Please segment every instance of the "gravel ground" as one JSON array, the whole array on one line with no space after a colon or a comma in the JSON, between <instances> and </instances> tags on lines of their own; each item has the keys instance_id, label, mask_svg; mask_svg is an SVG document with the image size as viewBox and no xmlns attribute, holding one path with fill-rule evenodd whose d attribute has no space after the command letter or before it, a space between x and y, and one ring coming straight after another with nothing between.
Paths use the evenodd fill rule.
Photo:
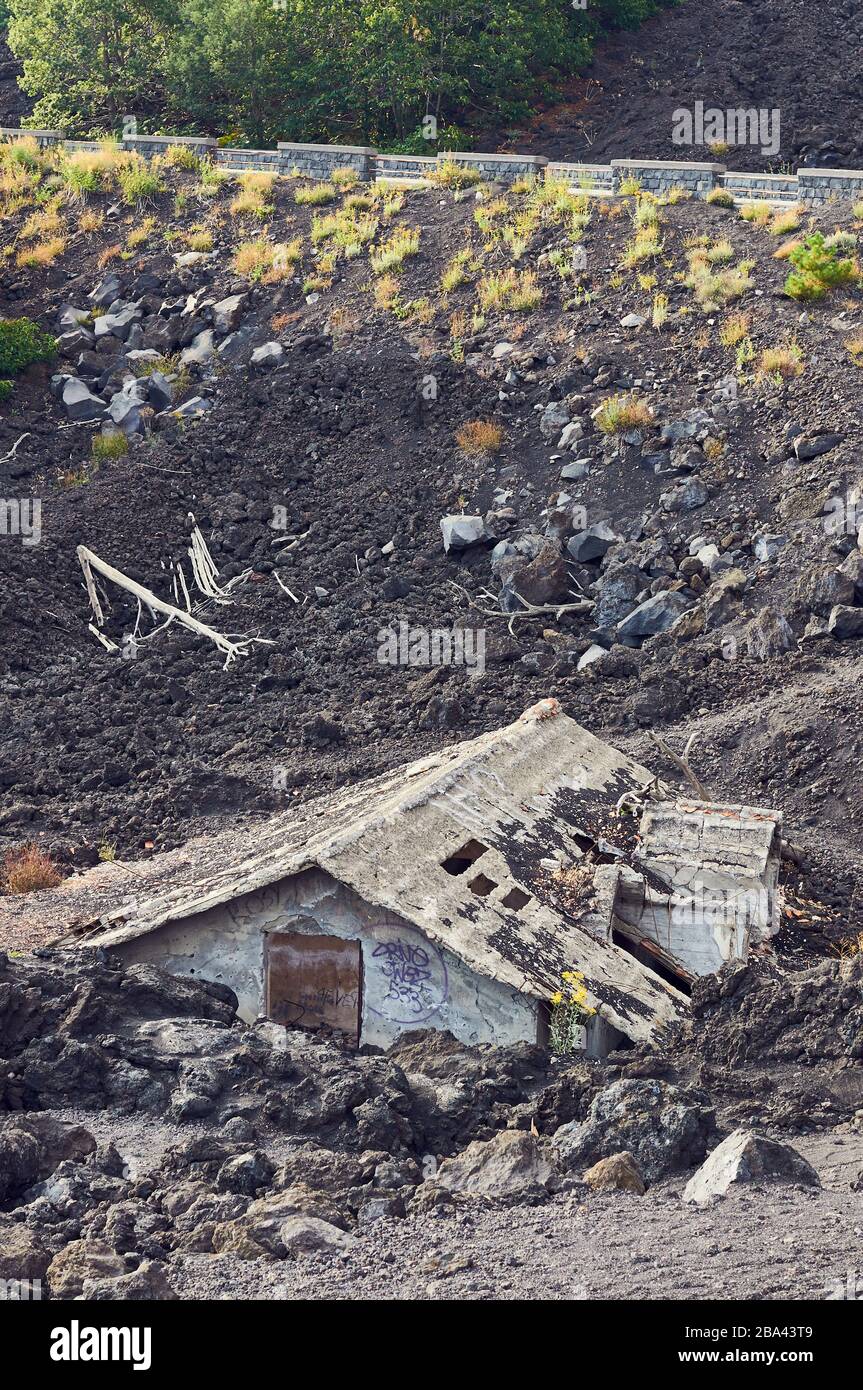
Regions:
<instances>
[{"instance_id":1,"label":"gravel ground","mask_svg":"<svg viewBox=\"0 0 863 1390\"><path fill-rule=\"evenodd\" d=\"M846 1287L848 1271L856 1271L857 1287L863 1289L863 1193L850 1190L863 1164L863 1134L836 1133L794 1139L794 1147L818 1169L823 1190L753 1185L704 1210L681 1202L685 1175L653 1186L643 1198L626 1193L563 1194L540 1206L484 1207L479 1204L396 1220L385 1218L364 1230L349 1253L272 1263L219 1255L175 1255L170 1262L170 1279L182 1299L464 1300L677 1299L798 1300L826 1298L836 1282ZM156 1163L168 1145L207 1129L184 1124L182 1131L158 1120L64 1111L62 1118L85 1124L100 1141L111 1139L139 1172ZM263 1145L276 1161L295 1145L289 1139Z\"/></svg>"}]
</instances>

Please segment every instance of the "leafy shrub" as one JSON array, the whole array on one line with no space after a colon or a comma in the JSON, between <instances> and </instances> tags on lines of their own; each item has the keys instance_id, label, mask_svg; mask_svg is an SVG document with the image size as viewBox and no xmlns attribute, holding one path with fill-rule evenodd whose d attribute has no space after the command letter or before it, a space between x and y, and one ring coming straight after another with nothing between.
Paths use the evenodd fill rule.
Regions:
<instances>
[{"instance_id":1,"label":"leafy shrub","mask_svg":"<svg viewBox=\"0 0 863 1390\"><path fill-rule=\"evenodd\" d=\"M804 368L802 350L795 339L791 338L784 344L776 347L763 349L759 358L758 369L759 375L780 379L791 379L801 374Z\"/></svg>"},{"instance_id":2,"label":"leafy shrub","mask_svg":"<svg viewBox=\"0 0 863 1390\"><path fill-rule=\"evenodd\" d=\"M34 102L34 121L80 134L99 126L115 127L125 111L162 111L175 129L213 129L230 133L229 143L261 148L280 140L344 139L349 132L365 144L399 143L420 153L459 148L466 116L492 111L504 126L524 122L537 98L546 97L589 63L596 39L611 29L635 26L661 9L663 0L592 0L586 11L557 0L462 0L454 7L398 0L382 5L349 5L343 0L317 0L314 5L266 0L148 0L140 5L109 0L13 0L9 39L13 52L25 63L25 87ZM437 140L429 143L423 125L430 89L436 98Z\"/></svg>"},{"instance_id":3,"label":"leafy shrub","mask_svg":"<svg viewBox=\"0 0 863 1390\"><path fill-rule=\"evenodd\" d=\"M9 398L13 390L13 384L10 380L0 379L0 402L1 402Z\"/></svg>"},{"instance_id":4,"label":"leafy shrub","mask_svg":"<svg viewBox=\"0 0 863 1390\"><path fill-rule=\"evenodd\" d=\"M757 225L764 226L771 222L773 215L770 205L765 202L749 202L741 206L739 210L741 218Z\"/></svg>"},{"instance_id":5,"label":"leafy shrub","mask_svg":"<svg viewBox=\"0 0 863 1390\"><path fill-rule=\"evenodd\" d=\"M201 163L200 158L190 146L179 144L167 146L162 157L164 164L168 166L190 170L199 170Z\"/></svg>"},{"instance_id":6,"label":"leafy shrub","mask_svg":"<svg viewBox=\"0 0 863 1390\"><path fill-rule=\"evenodd\" d=\"M482 174L476 169L454 160L445 160L433 171L428 176L431 181L441 186L456 190L474 186L482 181Z\"/></svg>"},{"instance_id":7,"label":"leafy shrub","mask_svg":"<svg viewBox=\"0 0 863 1390\"><path fill-rule=\"evenodd\" d=\"M389 240L370 256L371 268L375 274L381 274L397 268L408 258L419 253L420 233L418 229L401 228L393 233Z\"/></svg>"},{"instance_id":8,"label":"leafy shrub","mask_svg":"<svg viewBox=\"0 0 863 1390\"><path fill-rule=\"evenodd\" d=\"M319 182L314 184L297 188L294 193L295 202L299 205L321 206L335 200L337 196L337 188L330 182Z\"/></svg>"},{"instance_id":9,"label":"leafy shrub","mask_svg":"<svg viewBox=\"0 0 863 1390\"><path fill-rule=\"evenodd\" d=\"M330 176L330 180L338 189L346 189L353 188L359 181L359 173L352 167L348 166L335 169Z\"/></svg>"},{"instance_id":10,"label":"leafy shrub","mask_svg":"<svg viewBox=\"0 0 863 1390\"><path fill-rule=\"evenodd\" d=\"M797 230L800 226L801 220L800 209L795 206L776 212L768 226L768 230L771 235L786 235Z\"/></svg>"},{"instance_id":11,"label":"leafy shrub","mask_svg":"<svg viewBox=\"0 0 863 1390\"><path fill-rule=\"evenodd\" d=\"M719 334L720 341L724 347L734 347L748 336L750 325L750 321L748 316L740 311L729 315L720 327Z\"/></svg>"},{"instance_id":12,"label":"leafy shrub","mask_svg":"<svg viewBox=\"0 0 863 1390\"><path fill-rule=\"evenodd\" d=\"M723 188L713 188L707 195L705 200L708 204L725 208L734 208L735 202L733 195L727 190Z\"/></svg>"},{"instance_id":13,"label":"leafy shrub","mask_svg":"<svg viewBox=\"0 0 863 1390\"><path fill-rule=\"evenodd\" d=\"M28 318L0 320L0 376L13 375L35 362L48 360L54 355L56 348L55 339L42 331L36 323Z\"/></svg>"},{"instance_id":14,"label":"leafy shrub","mask_svg":"<svg viewBox=\"0 0 863 1390\"><path fill-rule=\"evenodd\" d=\"M795 268L790 272L783 287L786 294L795 300L813 300L822 298L829 290L857 278L857 270L854 260L840 256L840 247L827 245L822 232L814 232L804 238L803 242L789 254L789 259Z\"/></svg>"},{"instance_id":15,"label":"leafy shrub","mask_svg":"<svg viewBox=\"0 0 863 1390\"><path fill-rule=\"evenodd\" d=\"M67 241L62 237L53 237L39 242L18 252L15 263L20 267L32 268L50 266L65 250Z\"/></svg>"}]
</instances>

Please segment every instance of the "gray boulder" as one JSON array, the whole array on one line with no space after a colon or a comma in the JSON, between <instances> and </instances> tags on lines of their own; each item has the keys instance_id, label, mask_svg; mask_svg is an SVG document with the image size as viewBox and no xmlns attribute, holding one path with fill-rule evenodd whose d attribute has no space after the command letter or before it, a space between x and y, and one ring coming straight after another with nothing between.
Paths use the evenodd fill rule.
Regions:
<instances>
[{"instance_id":1,"label":"gray boulder","mask_svg":"<svg viewBox=\"0 0 863 1390\"><path fill-rule=\"evenodd\" d=\"M175 1301L179 1298L167 1275L166 1266L159 1261L144 1260L135 1270L117 1277L89 1277L84 1280L80 1297L85 1301Z\"/></svg>"},{"instance_id":2,"label":"gray boulder","mask_svg":"<svg viewBox=\"0 0 863 1390\"><path fill-rule=\"evenodd\" d=\"M825 434L814 437L803 435L798 436L793 442L794 453L799 461L809 460L829 452L842 442L843 435L835 434Z\"/></svg>"},{"instance_id":3,"label":"gray boulder","mask_svg":"<svg viewBox=\"0 0 863 1390\"><path fill-rule=\"evenodd\" d=\"M472 546L484 543L489 537L484 520L481 516L449 515L441 519L440 524L445 552L464 550Z\"/></svg>"},{"instance_id":4,"label":"gray boulder","mask_svg":"<svg viewBox=\"0 0 863 1390\"><path fill-rule=\"evenodd\" d=\"M569 422L563 430L556 446L559 451L574 450L580 443L584 435L584 426L581 420L576 419Z\"/></svg>"},{"instance_id":5,"label":"gray boulder","mask_svg":"<svg viewBox=\"0 0 863 1390\"><path fill-rule=\"evenodd\" d=\"M701 1092L683 1090L660 1080L626 1080L615 1081L595 1096L585 1122L573 1121L560 1127L552 1138L555 1158L566 1171L580 1171L584 1166L623 1151L633 1154L645 1179L652 1182L703 1161L715 1133L714 1113Z\"/></svg>"},{"instance_id":6,"label":"gray boulder","mask_svg":"<svg viewBox=\"0 0 863 1390\"><path fill-rule=\"evenodd\" d=\"M213 305L212 312L213 317L212 324L214 332L220 336L234 331L237 327L241 318L246 299L245 294L235 294L219 301Z\"/></svg>"},{"instance_id":7,"label":"gray boulder","mask_svg":"<svg viewBox=\"0 0 863 1390\"><path fill-rule=\"evenodd\" d=\"M852 607L837 605L831 610L828 621L828 632L837 640L851 640L863 637L863 608Z\"/></svg>"},{"instance_id":8,"label":"gray boulder","mask_svg":"<svg viewBox=\"0 0 863 1390\"><path fill-rule=\"evenodd\" d=\"M66 330L73 330L79 328L90 319L91 311L86 309L82 309L70 304L62 305L58 313L57 322L60 328Z\"/></svg>"},{"instance_id":9,"label":"gray boulder","mask_svg":"<svg viewBox=\"0 0 863 1390\"><path fill-rule=\"evenodd\" d=\"M755 660L763 661L794 649L797 640L784 613L765 606L743 629L742 638L747 654Z\"/></svg>"},{"instance_id":10,"label":"gray boulder","mask_svg":"<svg viewBox=\"0 0 863 1390\"><path fill-rule=\"evenodd\" d=\"M148 401L158 413L169 407L173 398L173 386L160 371L153 371L147 378L148 387L147 394Z\"/></svg>"},{"instance_id":11,"label":"gray boulder","mask_svg":"<svg viewBox=\"0 0 863 1390\"><path fill-rule=\"evenodd\" d=\"M545 407L540 418L540 431L544 438L552 438L560 433L563 428L570 423L571 415L571 409L565 401L554 401Z\"/></svg>"},{"instance_id":12,"label":"gray boulder","mask_svg":"<svg viewBox=\"0 0 863 1390\"><path fill-rule=\"evenodd\" d=\"M606 655L606 648L594 643L592 643L584 653L579 658L577 665L577 670L581 671L592 665Z\"/></svg>"},{"instance_id":13,"label":"gray boulder","mask_svg":"<svg viewBox=\"0 0 863 1390\"><path fill-rule=\"evenodd\" d=\"M708 489L701 479L697 477L691 477L667 492L661 494L660 503L664 510L671 512L686 512L695 510L705 505L709 499Z\"/></svg>"},{"instance_id":14,"label":"gray boulder","mask_svg":"<svg viewBox=\"0 0 863 1390\"><path fill-rule=\"evenodd\" d=\"M326 1254L335 1255L351 1249L357 1243L355 1237L324 1221L312 1217L296 1216L290 1218L283 1223L279 1234L287 1256L300 1257L312 1254Z\"/></svg>"},{"instance_id":15,"label":"gray boulder","mask_svg":"<svg viewBox=\"0 0 863 1390\"><path fill-rule=\"evenodd\" d=\"M502 611L513 612L523 607L522 600L526 603L539 605L556 602L571 601L573 597L567 568L559 543L553 539L545 539L536 554L530 558L517 555L504 560L497 569L503 582L506 598L501 596Z\"/></svg>"},{"instance_id":16,"label":"gray boulder","mask_svg":"<svg viewBox=\"0 0 863 1390\"><path fill-rule=\"evenodd\" d=\"M201 415L211 408L212 402L200 396L195 396L173 409L171 413L181 419L194 418Z\"/></svg>"},{"instance_id":17,"label":"gray boulder","mask_svg":"<svg viewBox=\"0 0 863 1390\"><path fill-rule=\"evenodd\" d=\"M646 638L669 629L681 618L691 605L691 599L678 591L663 591L642 602L624 618L618 627L618 638L624 645L637 646Z\"/></svg>"},{"instance_id":18,"label":"gray boulder","mask_svg":"<svg viewBox=\"0 0 863 1390\"><path fill-rule=\"evenodd\" d=\"M62 402L68 418L76 422L83 422L102 418L106 411L106 402L92 393L82 380L74 378L68 378L63 386L62 395Z\"/></svg>"},{"instance_id":19,"label":"gray boulder","mask_svg":"<svg viewBox=\"0 0 863 1390\"><path fill-rule=\"evenodd\" d=\"M575 534L567 543L569 553L578 563L585 563L603 557L611 546L622 539L604 521L590 526L586 529Z\"/></svg>"},{"instance_id":20,"label":"gray boulder","mask_svg":"<svg viewBox=\"0 0 863 1390\"><path fill-rule=\"evenodd\" d=\"M798 584L798 594L803 603L814 612L826 618L835 606L853 606L855 598L855 584L853 579L839 568L828 564L817 566L804 572Z\"/></svg>"},{"instance_id":21,"label":"gray boulder","mask_svg":"<svg viewBox=\"0 0 863 1390\"><path fill-rule=\"evenodd\" d=\"M210 362L215 353L214 334L212 329L204 329L195 335L190 345L181 351L181 360L186 365L203 366Z\"/></svg>"},{"instance_id":22,"label":"gray boulder","mask_svg":"<svg viewBox=\"0 0 863 1390\"><path fill-rule=\"evenodd\" d=\"M121 283L116 274L109 274L97 283L94 289L88 296L89 302L98 307L106 307L112 304L118 297L121 291Z\"/></svg>"},{"instance_id":23,"label":"gray boulder","mask_svg":"<svg viewBox=\"0 0 863 1390\"><path fill-rule=\"evenodd\" d=\"M93 334L82 328L76 328L63 333L56 340L57 350L60 355L69 358L89 349L93 342Z\"/></svg>"},{"instance_id":24,"label":"gray boulder","mask_svg":"<svg viewBox=\"0 0 863 1390\"><path fill-rule=\"evenodd\" d=\"M799 1183L815 1187L821 1186L817 1172L791 1147L745 1129L737 1129L713 1150L683 1191L683 1200L694 1203L705 1203L716 1197L724 1196L733 1185L767 1181L787 1183Z\"/></svg>"},{"instance_id":25,"label":"gray boulder","mask_svg":"<svg viewBox=\"0 0 863 1390\"><path fill-rule=\"evenodd\" d=\"M146 378L134 378L127 381L122 389L113 396L108 409L108 418L128 437L143 432L143 424L142 407L146 404L148 396L148 384Z\"/></svg>"},{"instance_id":26,"label":"gray boulder","mask_svg":"<svg viewBox=\"0 0 863 1390\"><path fill-rule=\"evenodd\" d=\"M498 1134L488 1141L473 1141L461 1154L443 1161L435 1176L436 1184L453 1193L494 1198L521 1197L528 1193L547 1190L555 1177L555 1169L541 1151L535 1137L525 1131L507 1130Z\"/></svg>"},{"instance_id":27,"label":"gray boulder","mask_svg":"<svg viewBox=\"0 0 863 1390\"><path fill-rule=\"evenodd\" d=\"M641 570L632 564L611 567L602 577L594 591L596 595L594 622L597 627L603 629L614 627L637 607L639 596L648 588L649 582Z\"/></svg>"},{"instance_id":28,"label":"gray boulder","mask_svg":"<svg viewBox=\"0 0 863 1390\"><path fill-rule=\"evenodd\" d=\"M854 587L854 602L860 602L863 598L863 554L858 550L853 550L839 566L839 571L842 575L850 580Z\"/></svg>"},{"instance_id":29,"label":"gray boulder","mask_svg":"<svg viewBox=\"0 0 863 1390\"><path fill-rule=\"evenodd\" d=\"M94 333L97 340L110 335L124 342L129 336L132 326L141 316L141 310L133 305L128 305L115 312L111 312L97 317L94 322Z\"/></svg>"},{"instance_id":30,"label":"gray boulder","mask_svg":"<svg viewBox=\"0 0 863 1390\"><path fill-rule=\"evenodd\" d=\"M254 349L250 358L252 368L263 371L272 370L280 364L284 357L284 349L281 344L275 341L270 341Z\"/></svg>"},{"instance_id":31,"label":"gray boulder","mask_svg":"<svg viewBox=\"0 0 863 1390\"><path fill-rule=\"evenodd\" d=\"M103 1241L80 1239L71 1242L54 1257L47 1271L47 1277L52 1296L56 1299L66 1301L77 1299L81 1294L86 1280L115 1280L128 1273L125 1259Z\"/></svg>"}]
</instances>

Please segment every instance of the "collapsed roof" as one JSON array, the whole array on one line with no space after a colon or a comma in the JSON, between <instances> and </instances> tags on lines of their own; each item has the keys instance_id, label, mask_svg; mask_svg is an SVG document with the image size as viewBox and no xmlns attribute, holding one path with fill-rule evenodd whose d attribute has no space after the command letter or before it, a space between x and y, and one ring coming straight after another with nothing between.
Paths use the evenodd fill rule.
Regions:
<instances>
[{"instance_id":1,"label":"collapsed roof","mask_svg":"<svg viewBox=\"0 0 863 1390\"><path fill-rule=\"evenodd\" d=\"M545 699L511 725L452 746L405 767L273 817L249 831L230 831L203 841L174 878L169 865L152 894L139 892L80 922L63 943L114 947L317 866L368 901L405 919L479 973L544 1001L559 985L562 970L583 971L589 1003L616 1028L638 1041L685 1013L686 996L606 937L611 904L595 884L589 856L613 850L608 835L635 840L635 823L616 815L620 797L638 792L653 780L649 770L613 749L561 713L558 702Z\"/></svg>"},{"instance_id":2,"label":"collapsed roof","mask_svg":"<svg viewBox=\"0 0 863 1390\"><path fill-rule=\"evenodd\" d=\"M613 939L613 927L621 928L618 940L649 948L648 958L689 978L671 944L654 941L631 903L657 902L693 877L688 870L705 858L717 872L757 874L766 865L776 830L776 813L699 805L673 799L650 803L648 795L665 794L648 769L604 743L562 713L556 700L542 700L512 724L244 829L232 829L133 869L142 873L131 897L129 880L112 874L109 892L93 911L93 894L82 893L82 913L65 915L69 931L59 943L116 947L310 869L322 869L368 902L405 919L480 974L544 1001L559 985L562 970L577 969L584 973L588 1004L633 1041L645 1039L686 1012L686 996ZM638 808L639 816L620 813L625 806Z\"/></svg>"}]
</instances>

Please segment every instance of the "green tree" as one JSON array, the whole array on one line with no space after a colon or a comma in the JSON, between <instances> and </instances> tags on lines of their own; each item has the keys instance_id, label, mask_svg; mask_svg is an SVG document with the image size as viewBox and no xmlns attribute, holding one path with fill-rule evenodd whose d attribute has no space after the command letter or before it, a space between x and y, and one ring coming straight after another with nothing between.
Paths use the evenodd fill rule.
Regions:
<instances>
[{"instance_id":1,"label":"green tree","mask_svg":"<svg viewBox=\"0 0 863 1390\"><path fill-rule=\"evenodd\" d=\"M177 7L168 0L8 0L11 17L7 39L13 52L23 63L22 89L35 98L33 124L78 131L115 129L125 114L150 115L158 110L165 97L161 71L173 24L178 21Z\"/></svg>"}]
</instances>

